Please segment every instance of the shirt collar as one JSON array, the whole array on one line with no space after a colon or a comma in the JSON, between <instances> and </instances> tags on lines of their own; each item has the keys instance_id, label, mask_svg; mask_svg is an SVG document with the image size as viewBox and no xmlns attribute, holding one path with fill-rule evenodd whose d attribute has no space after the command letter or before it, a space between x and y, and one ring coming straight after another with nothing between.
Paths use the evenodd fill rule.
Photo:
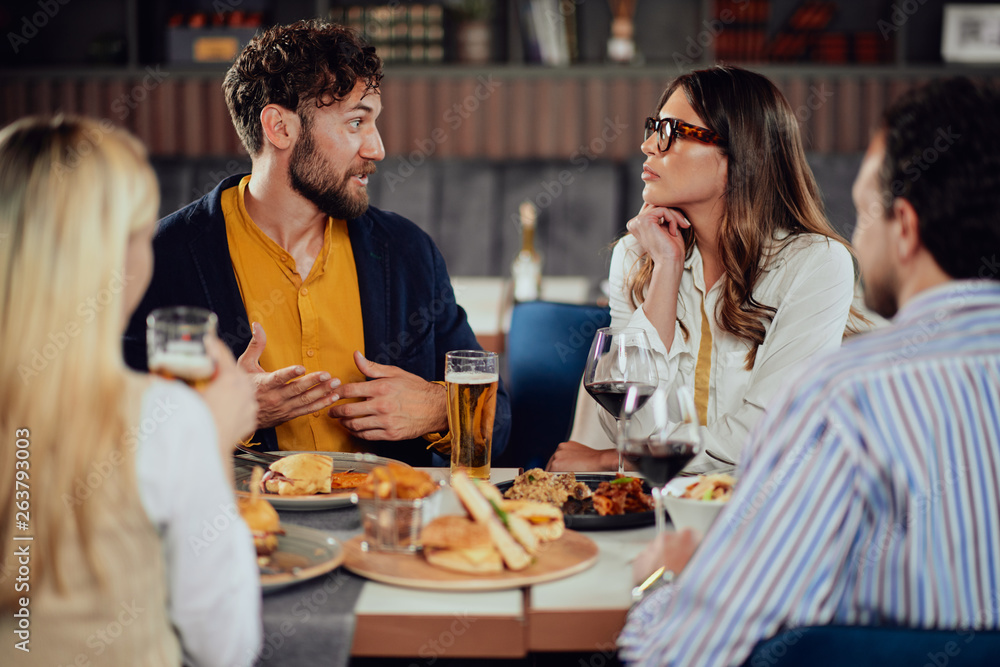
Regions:
<instances>
[{"instance_id":1,"label":"shirt collar","mask_svg":"<svg viewBox=\"0 0 1000 667\"><path fill-rule=\"evenodd\" d=\"M947 317L950 313L981 304L1000 304L1000 282L982 279L971 279L969 280L951 280L937 286L926 289L916 295L900 310L892 320L893 324L908 324L924 318L933 313L935 317Z\"/></svg>"}]
</instances>

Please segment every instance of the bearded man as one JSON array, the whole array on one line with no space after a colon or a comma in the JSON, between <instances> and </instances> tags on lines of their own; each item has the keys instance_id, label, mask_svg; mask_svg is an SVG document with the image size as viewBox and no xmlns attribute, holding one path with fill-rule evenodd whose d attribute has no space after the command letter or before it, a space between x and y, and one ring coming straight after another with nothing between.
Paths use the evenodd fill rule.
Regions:
<instances>
[{"instance_id":1,"label":"bearded man","mask_svg":"<svg viewBox=\"0 0 1000 667\"><path fill-rule=\"evenodd\" d=\"M260 409L255 440L268 449L372 452L420 465L435 463L423 437L448 431L446 390L442 385L445 352L458 349L480 349L462 308L456 304L445 262L432 239L408 219L369 206L367 183L386 153L376 123L381 110L382 62L373 48L344 27L313 19L263 30L244 49L224 78L223 91L235 127L252 160L252 173L226 178L209 194L163 219L154 240L155 268L150 287L125 336L125 359L136 369L146 368L145 319L151 310L165 305L201 306L217 313L220 338L239 356L239 364L254 377ZM494 458L506 445L510 424L509 400L502 384L498 390L493 441Z\"/></svg>"}]
</instances>

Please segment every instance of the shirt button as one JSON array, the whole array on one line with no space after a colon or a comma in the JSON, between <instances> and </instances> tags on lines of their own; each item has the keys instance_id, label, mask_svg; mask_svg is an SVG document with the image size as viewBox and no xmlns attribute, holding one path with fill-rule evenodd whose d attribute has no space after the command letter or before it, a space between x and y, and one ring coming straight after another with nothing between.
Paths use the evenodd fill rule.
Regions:
<instances>
[{"instance_id":1,"label":"shirt button","mask_svg":"<svg viewBox=\"0 0 1000 667\"><path fill-rule=\"evenodd\" d=\"M309 291L308 288L303 287L300 291L300 294L303 296L307 296Z\"/></svg>"},{"instance_id":2,"label":"shirt button","mask_svg":"<svg viewBox=\"0 0 1000 667\"><path fill-rule=\"evenodd\" d=\"M310 349L306 353L308 357L314 357L315 355L315 350Z\"/></svg>"}]
</instances>

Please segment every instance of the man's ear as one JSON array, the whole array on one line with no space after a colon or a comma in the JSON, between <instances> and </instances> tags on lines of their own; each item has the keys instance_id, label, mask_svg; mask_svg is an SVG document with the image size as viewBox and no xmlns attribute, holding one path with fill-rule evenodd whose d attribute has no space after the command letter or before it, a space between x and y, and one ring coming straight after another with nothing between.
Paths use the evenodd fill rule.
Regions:
<instances>
[{"instance_id":1,"label":"man's ear","mask_svg":"<svg viewBox=\"0 0 1000 667\"><path fill-rule=\"evenodd\" d=\"M260 116L264 140L280 150L285 150L292 147L299 133L300 125L297 114L285 108L275 104L268 104L262 110Z\"/></svg>"},{"instance_id":2,"label":"man's ear","mask_svg":"<svg viewBox=\"0 0 1000 667\"><path fill-rule=\"evenodd\" d=\"M896 197L893 203L893 216L896 223L894 227L896 231L896 249L899 259L905 262L913 258L922 246L922 240L920 236L918 215L910 202L906 198Z\"/></svg>"}]
</instances>

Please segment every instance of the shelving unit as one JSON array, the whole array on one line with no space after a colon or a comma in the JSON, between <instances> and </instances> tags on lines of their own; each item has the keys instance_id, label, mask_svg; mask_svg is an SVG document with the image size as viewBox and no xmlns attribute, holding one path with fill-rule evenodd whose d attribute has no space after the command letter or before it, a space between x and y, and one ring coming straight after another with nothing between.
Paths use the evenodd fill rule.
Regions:
<instances>
[{"instance_id":1,"label":"shelving unit","mask_svg":"<svg viewBox=\"0 0 1000 667\"><path fill-rule=\"evenodd\" d=\"M406 156L426 146L436 127L444 130L446 139L435 143L431 152L436 157L481 157L494 160L572 158L604 143L599 157L621 161L633 157L641 135L640 123L669 79L684 69L669 56L713 16L714 0L680 2L638 1L636 38L641 52L659 61L628 67L601 62L611 12L604 2L576 3L581 64L557 68L518 63L515 0L499 1L496 20L505 23L504 62L482 66L393 64L387 67L383 88L386 105L380 123L389 155ZM94 0L60 6L18 55L8 50L0 64L0 125L31 113L76 112L110 119L130 128L146 141L154 155L189 157L238 154L240 149L219 89L226 65L163 65L164 25L169 13L196 6L195 1ZM899 31L897 64L875 66L749 65L775 80L799 114L810 150L822 153L861 151L867 141L869 128L884 104L910 86L935 77L957 74L1000 79L1000 67L945 66L929 56L928 26L939 17L943 0L927 0ZM326 15L332 5L356 4L364 0L218 0L249 11L260 7L273 21L286 23L305 16ZM9 25L16 26L39 10L37 0L14 0L8 9ZM109 37L100 43L119 44L107 52L111 62L88 63L88 44L104 33ZM700 64L712 63L709 47ZM919 40L905 40L906 33L922 36Z\"/></svg>"}]
</instances>

